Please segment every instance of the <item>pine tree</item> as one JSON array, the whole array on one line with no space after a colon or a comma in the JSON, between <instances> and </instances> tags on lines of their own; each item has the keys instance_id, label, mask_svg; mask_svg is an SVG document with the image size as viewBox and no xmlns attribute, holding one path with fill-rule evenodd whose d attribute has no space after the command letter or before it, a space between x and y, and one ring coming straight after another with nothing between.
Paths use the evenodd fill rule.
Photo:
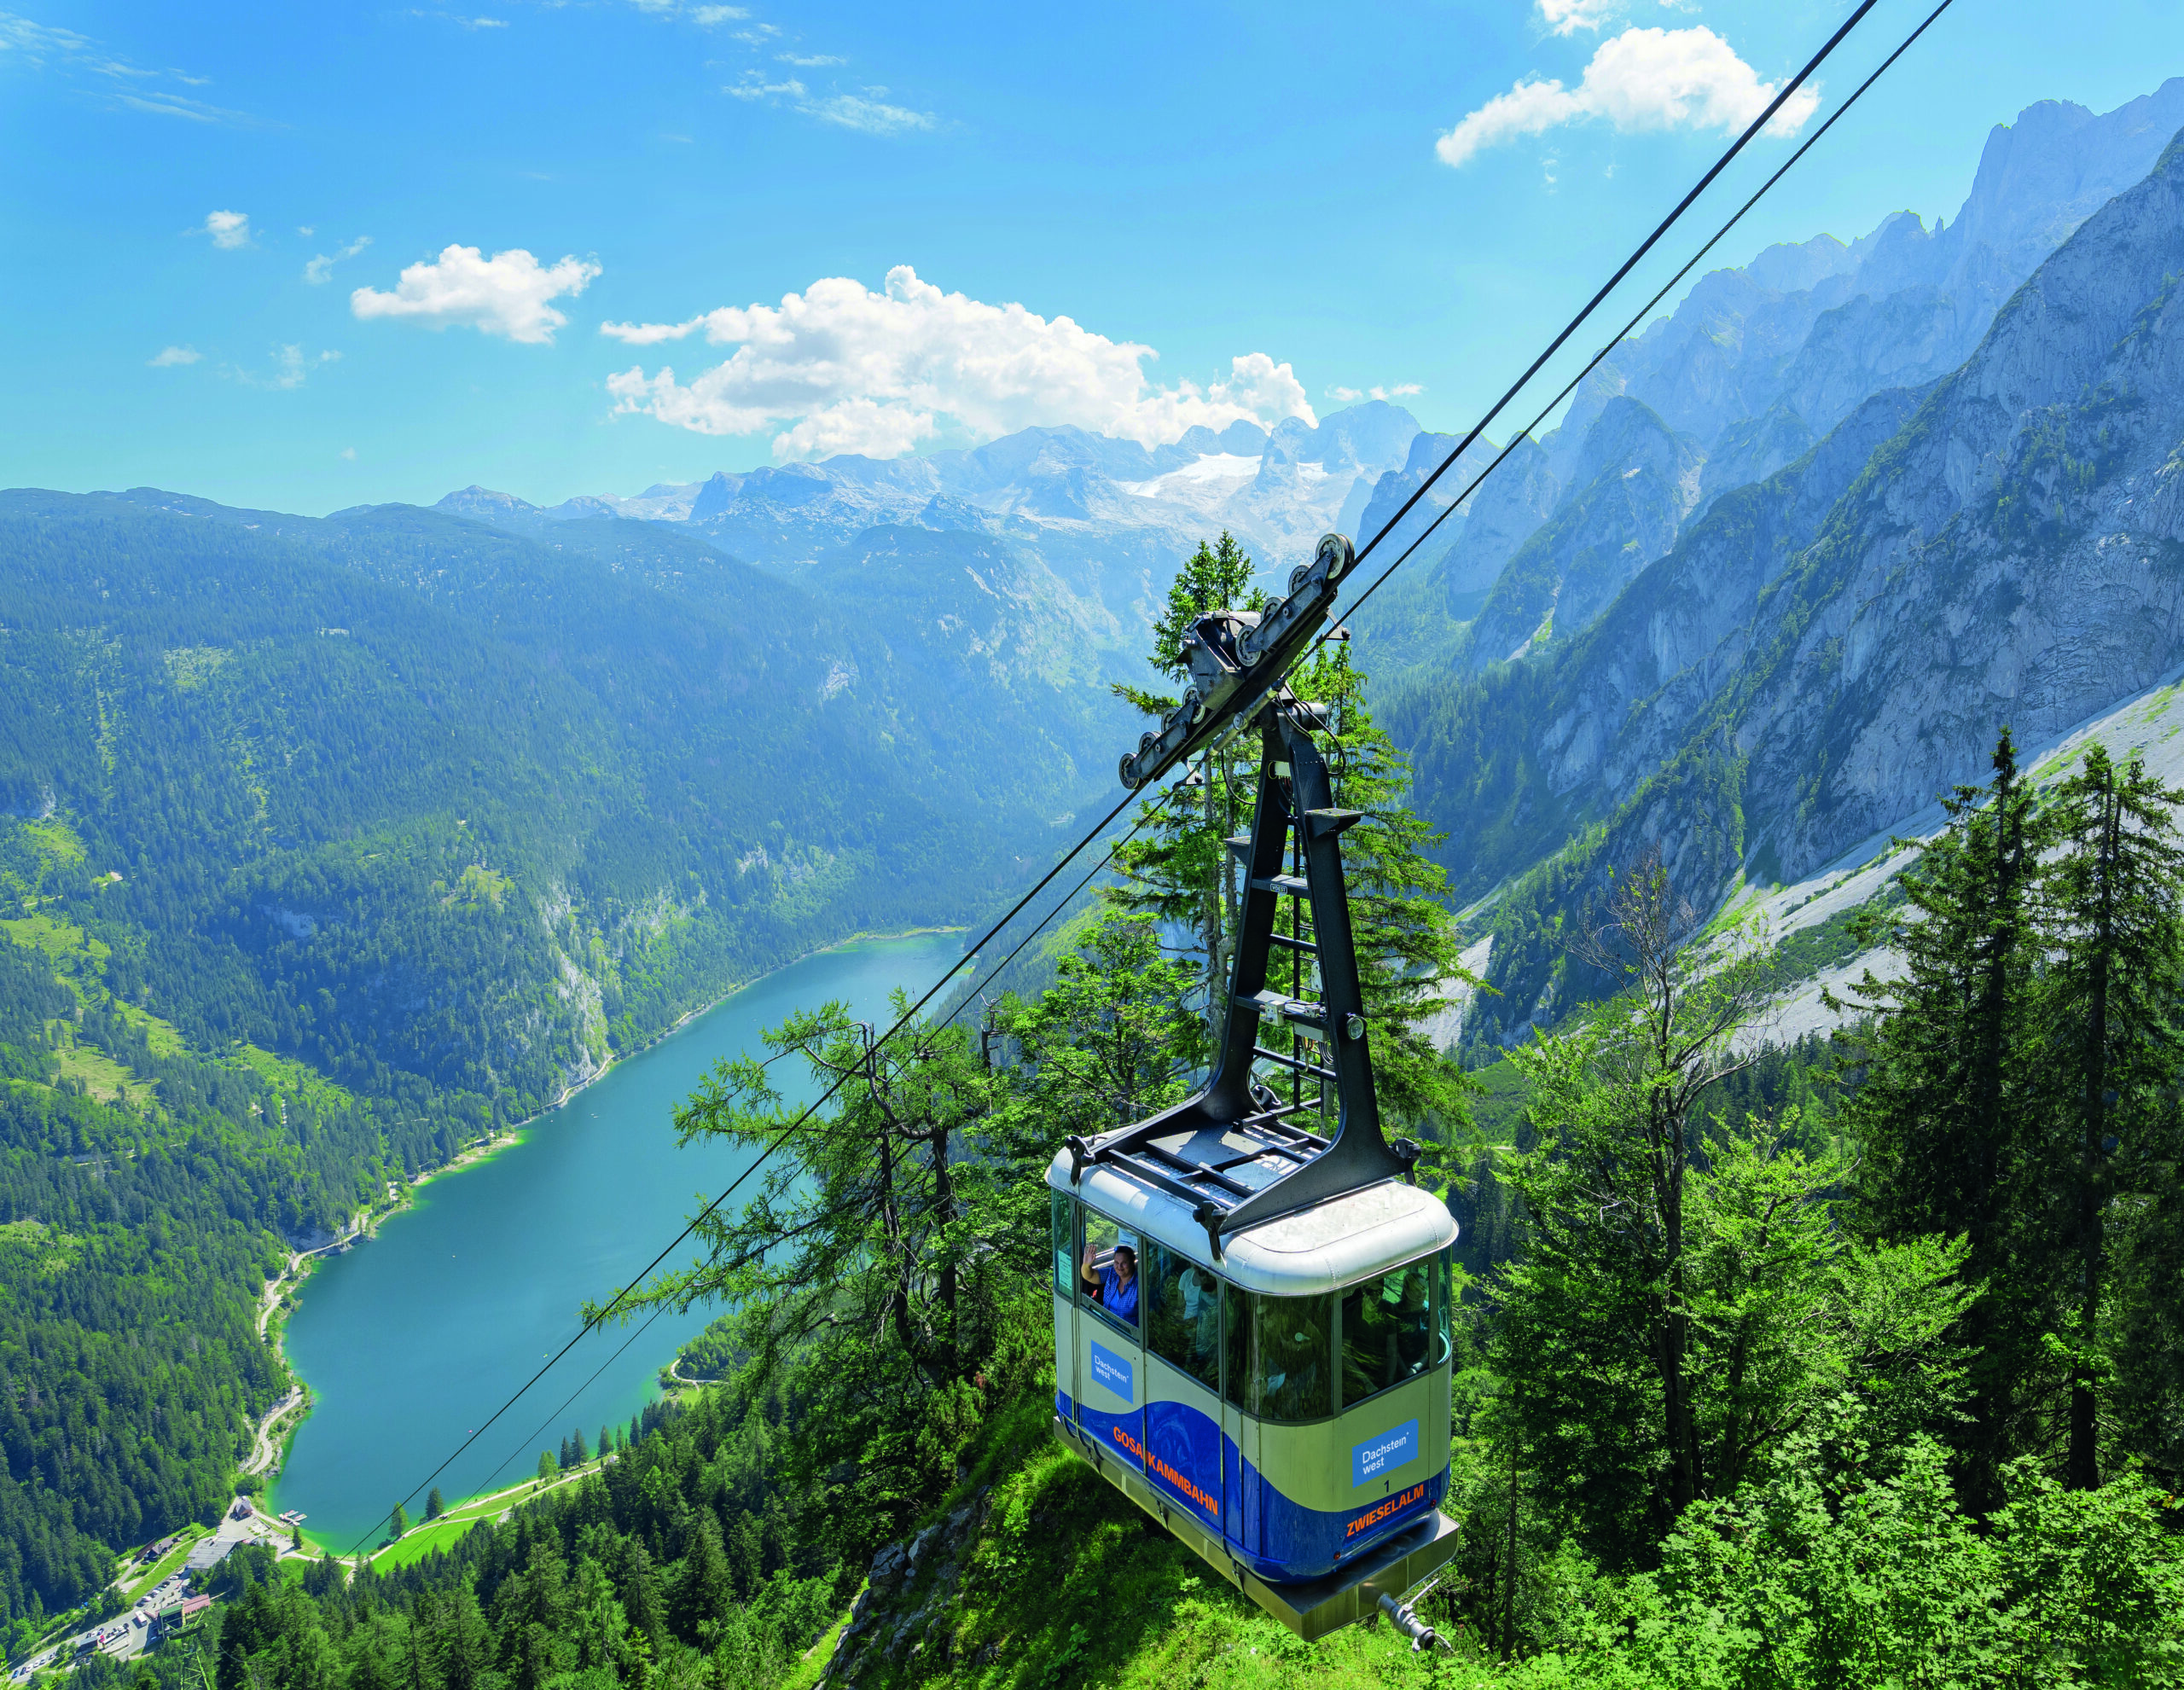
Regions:
<instances>
[{"instance_id":1,"label":"pine tree","mask_svg":"<svg viewBox=\"0 0 2184 1690\"><path fill-rule=\"evenodd\" d=\"M1045 1198L1012 1141L1014 1118L998 1109L1010 1081L965 1025L913 1019L883 1045L839 1002L795 1014L763 1036L776 1055L793 1054L809 1067L819 1089L839 1085L829 1112L808 1116L779 1089L788 1069L745 1058L716 1066L675 1118L682 1139L721 1138L743 1147L785 1142L746 1206L701 1217L694 1230L706 1258L692 1269L663 1275L623 1299L619 1314L717 1299L746 1362L735 1383L752 1401L790 1373L810 1382L803 1410L828 1462L856 1463L868 1520L907 1507L973 1426L979 1376L1015 1306L1010 1300L1047 1263L1045 1226L1026 1222L1025 1205ZM1051 1125L1035 1123L1039 1165L1054 1153ZM903 1016L909 1002L896 992L892 1012Z\"/></svg>"},{"instance_id":2,"label":"pine tree","mask_svg":"<svg viewBox=\"0 0 2184 1690\"><path fill-rule=\"evenodd\" d=\"M392 1511L389 1519L391 1538L398 1539L404 1535L409 1528L409 1518L403 1504L398 1502Z\"/></svg>"},{"instance_id":3,"label":"pine tree","mask_svg":"<svg viewBox=\"0 0 2184 1690\"><path fill-rule=\"evenodd\" d=\"M443 1494L439 1487L433 1486L429 1493L426 1506L425 1517L427 1520L439 1519L445 1513L445 1507Z\"/></svg>"},{"instance_id":4,"label":"pine tree","mask_svg":"<svg viewBox=\"0 0 2184 1690\"><path fill-rule=\"evenodd\" d=\"M666 1616L657 1569L642 1539L635 1536L624 1537L621 1565L617 1575L618 1593L630 1627L648 1639L656 1652L662 1641Z\"/></svg>"},{"instance_id":5,"label":"pine tree","mask_svg":"<svg viewBox=\"0 0 2184 1690\"><path fill-rule=\"evenodd\" d=\"M1077 931L1075 950L1059 961L1056 984L1031 1004L1010 1004L996 1022L1016 1044L1019 1058L1014 1108L1029 1110L1043 1122L1049 1142L1070 1133L1091 1137L1141 1118L1180 1096L1178 1050L1194 1042L1194 1020L1184 1001L1194 987L1190 969L1164 956L1153 921L1112 909L1097 912Z\"/></svg>"},{"instance_id":6,"label":"pine tree","mask_svg":"<svg viewBox=\"0 0 2184 1690\"><path fill-rule=\"evenodd\" d=\"M457 1583L450 1599L437 1606L434 1642L441 1680L446 1690L488 1690L491 1679L493 1635L470 1583Z\"/></svg>"},{"instance_id":7,"label":"pine tree","mask_svg":"<svg viewBox=\"0 0 2184 1690\"><path fill-rule=\"evenodd\" d=\"M579 1466L590 1461L590 1455L582 1429L578 1426L572 1429L571 1436L571 1451L574 1461L564 1464L570 1466Z\"/></svg>"},{"instance_id":8,"label":"pine tree","mask_svg":"<svg viewBox=\"0 0 2184 1690\"><path fill-rule=\"evenodd\" d=\"M2044 879L2045 948L2052 955L2040 1001L2051 1032L2045 1071L2054 1090L2052 1119L2068 1127L2052 1156L2068 1194L2058 1230L2065 1240L2077 1305L2065 1321L2071 1358L2067 1482L2077 1490L2098 1487L2100 1380L2112 1362L2100 1354L2103 1301L2108 1285L2107 1215L2120 1190L2144 1187L2153 1145L2173 1113L2175 1086L2184 1070L2184 1029L2178 1025L2178 994L2184 990L2184 859L2172 813L2184 793L2151 777L2135 756L2120 770L2097 743L2057 793L2053 822L2062 848Z\"/></svg>"},{"instance_id":9,"label":"pine tree","mask_svg":"<svg viewBox=\"0 0 2184 1690\"><path fill-rule=\"evenodd\" d=\"M1874 1017L1866 1036L1848 1041L1848 1054L1865 1071L1845 1110L1845 1130L1866 1156L1865 1221L1881 1237L1965 1236L1970 1246L1966 1278L1986 1286L1961 1334L1974 1350L1967 1481L1975 1505L1999 1502L2001 1463L2038 1442L2042 1400L2050 1393L2042 1353L2048 1242L2029 1196L2042 1182L2043 1029L2036 1002L2037 937L2033 905L2042 853L2050 836L2005 727L1997 744L1988 787L1960 786L1943 799L1947 823L1897 879L1902 902L1861 922L1856 936L1901 958L1885 982L1866 971L1848 1004Z\"/></svg>"},{"instance_id":10,"label":"pine tree","mask_svg":"<svg viewBox=\"0 0 2184 1690\"><path fill-rule=\"evenodd\" d=\"M676 1629L684 1638L700 1639L726 1615L734 1597L734 1588L717 1517L710 1507L698 1509L696 1521L676 1591Z\"/></svg>"},{"instance_id":11,"label":"pine tree","mask_svg":"<svg viewBox=\"0 0 2184 1690\"><path fill-rule=\"evenodd\" d=\"M537 1479L543 1484L554 1477L557 1470L552 1452L542 1449L537 1468Z\"/></svg>"},{"instance_id":12,"label":"pine tree","mask_svg":"<svg viewBox=\"0 0 2184 1690\"><path fill-rule=\"evenodd\" d=\"M599 1432L598 1453L602 1460L613 1453L614 1447L613 1426L603 1423Z\"/></svg>"},{"instance_id":13,"label":"pine tree","mask_svg":"<svg viewBox=\"0 0 2184 1690\"><path fill-rule=\"evenodd\" d=\"M1203 1061L1224 1013L1231 919L1236 899L1234 858L1223 842L1249 814L1257 774L1258 745L1249 735L1238 735L1223 749L1205 751L1184 781L1185 792L1148 799L1139 810L1142 836L1119 847L1114 857L1124 883L1108 894L1123 909L1154 916L1165 927L1189 932L1203 985L1205 1039L1178 1053L1187 1060ZM1202 541L1170 584L1162 615L1155 621L1150 664L1165 680L1179 683L1188 677L1184 639L1197 619L1216 610L1260 611L1270 601L1252 582L1253 562L1225 530L1211 547ZM1157 722L1178 702L1176 697L1118 684L1113 690Z\"/></svg>"},{"instance_id":14,"label":"pine tree","mask_svg":"<svg viewBox=\"0 0 2184 1690\"><path fill-rule=\"evenodd\" d=\"M1403 1123L1440 1125L1436 1142L1447 1143L1467 1115L1462 1074L1435 1051L1424 1027L1447 1006L1449 988L1462 980L1456 925L1445 907L1446 874L1425 854L1439 839L1403 802L1410 784L1408 761L1373 720L1365 701L1366 677L1350 664L1346 640L1324 644L1289 680L1298 698L1326 706L1329 727L1316 735L1332 768L1337 804L1364 810L1368 819L1344 835L1343 846L1362 992L1373 1028L1376 1087L1384 1111ZM1203 983L1205 1038L1177 1045L1184 1063L1205 1062L1223 1012L1239 895L1235 859L1224 840L1250 828L1255 807L1260 746L1254 735L1238 735L1223 749L1205 752L1185 780L1185 793L1149 801L1140 810L1143 835L1116 852L1124 882L1107 894L1118 905L1190 932ZM1252 562L1226 531L1211 547L1202 543L1178 574L1154 630L1151 665L1171 682L1185 678L1184 642L1193 623L1213 609L1263 610L1269 601L1251 584ZM1157 720L1175 699L1121 686L1115 689ZM1309 938L1309 915L1301 900L1286 900L1285 930L1291 938ZM1294 1054L1299 1041L1291 1028L1265 1027L1269 1047ZM1304 964L1291 952L1299 995L1310 996Z\"/></svg>"}]
</instances>

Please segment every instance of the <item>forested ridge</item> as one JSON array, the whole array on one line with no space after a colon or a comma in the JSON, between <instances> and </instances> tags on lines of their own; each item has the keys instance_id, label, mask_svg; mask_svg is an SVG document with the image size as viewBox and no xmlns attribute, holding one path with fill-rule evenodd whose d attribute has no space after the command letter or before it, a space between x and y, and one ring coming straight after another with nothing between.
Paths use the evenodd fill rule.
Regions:
<instances>
[{"instance_id":1,"label":"forested ridge","mask_svg":"<svg viewBox=\"0 0 2184 1690\"><path fill-rule=\"evenodd\" d=\"M76 1604L107 1581L115 1553L218 1509L256 1415L288 1383L253 1325L259 1287L292 1249L331 1239L362 1205L653 1038L737 983L848 933L970 920L1019 877L1083 786L1077 759L1095 732L1083 700L1050 686L950 678L848 609L647 524L575 524L545 544L407 507L305 520L153 492L84 497L20 491L0 496L0 1238L8 1294L1 1321L0 1624Z\"/></svg>"}]
</instances>

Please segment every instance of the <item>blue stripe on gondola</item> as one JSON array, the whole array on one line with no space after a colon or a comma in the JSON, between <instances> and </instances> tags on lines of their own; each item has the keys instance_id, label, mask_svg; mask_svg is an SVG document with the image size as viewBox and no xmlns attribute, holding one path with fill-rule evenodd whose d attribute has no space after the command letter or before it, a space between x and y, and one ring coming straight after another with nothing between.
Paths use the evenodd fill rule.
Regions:
<instances>
[{"instance_id":1,"label":"blue stripe on gondola","mask_svg":"<svg viewBox=\"0 0 2184 1690\"><path fill-rule=\"evenodd\" d=\"M1258 1525L1258 1542L1243 1544L1245 1563L1269 1583L1298 1583L1323 1576L1360 1551L1405 1528L1437 1507L1449 1488L1449 1470L1344 1511L1325 1512L1309 1508L1289 1499L1246 1461L1243 1468L1246 1524Z\"/></svg>"},{"instance_id":2,"label":"blue stripe on gondola","mask_svg":"<svg viewBox=\"0 0 2184 1690\"><path fill-rule=\"evenodd\" d=\"M1174 1401L1154 1402L1142 1410L1145 1439L1138 1440L1139 1411L1112 1416L1055 1391L1056 1414L1082 1426L1116 1457L1144 1472L1155 1487L1227 1541L1238 1560L1269 1583L1299 1583L1322 1577L1362 1550L1408 1527L1436 1507L1447 1493L1450 1475L1446 1468L1422 1481L1335 1513L1310 1509L1289 1499L1240 1455L1237 1446L1202 1411Z\"/></svg>"},{"instance_id":3,"label":"blue stripe on gondola","mask_svg":"<svg viewBox=\"0 0 2184 1690\"><path fill-rule=\"evenodd\" d=\"M1200 1523L1214 1531L1222 1531L1223 1434L1216 1422L1199 1409L1175 1401L1153 1401L1145 1406L1146 1470L1154 1486L1190 1511Z\"/></svg>"},{"instance_id":4,"label":"blue stripe on gondola","mask_svg":"<svg viewBox=\"0 0 2184 1690\"><path fill-rule=\"evenodd\" d=\"M1143 1449L1140 1440L1141 1411L1134 1408L1120 1414L1108 1414L1082 1402L1076 1403L1076 1421L1111 1453L1131 1466L1143 1468Z\"/></svg>"}]
</instances>

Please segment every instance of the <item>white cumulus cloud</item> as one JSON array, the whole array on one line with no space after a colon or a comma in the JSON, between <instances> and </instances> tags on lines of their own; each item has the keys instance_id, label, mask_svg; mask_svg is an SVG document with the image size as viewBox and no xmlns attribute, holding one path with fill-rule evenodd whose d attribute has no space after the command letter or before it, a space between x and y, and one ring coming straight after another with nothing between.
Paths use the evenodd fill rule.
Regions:
<instances>
[{"instance_id":1,"label":"white cumulus cloud","mask_svg":"<svg viewBox=\"0 0 2184 1690\"><path fill-rule=\"evenodd\" d=\"M1198 423L1219 429L1242 419L1269 424L1291 415L1316 421L1291 366L1258 352L1234 357L1226 380L1155 386L1143 367L1156 353L1146 345L1113 341L1063 317L1044 318L1016 304L994 305L940 290L905 265L892 268L878 292L851 278L824 278L770 306L724 307L675 324L602 322L603 334L644 347L700 334L708 344L736 347L731 357L683 383L671 367L649 375L639 365L607 378L619 412L642 413L702 434L735 436L778 429L772 450L781 460L851 451L896 456L948 428L984 441L1031 426L1073 425L1149 444L1173 440Z\"/></svg>"},{"instance_id":2,"label":"white cumulus cloud","mask_svg":"<svg viewBox=\"0 0 2184 1690\"><path fill-rule=\"evenodd\" d=\"M434 260L419 262L404 269L392 293L362 286L351 293L351 311L357 319L411 318L435 329L462 325L527 344L548 344L567 318L549 303L557 297L578 294L601 270L597 264L566 256L553 265L542 265L527 249L511 249L485 259L479 248L450 244Z\"/></svg>"},{"instance_id":3,"label":"white cumulus cloud","mask_svg":"<svg viewBox=\"0 0 2184 1690\"><path fill-rule=\"evenodd\" d=\"M230 210L216 210L207 214L200 229L210 235L216 247L232 250L248 246L252 235L247 214Z\"/></svg>"},{"instance_id":4,"label":"white cumulus cloud","mask_svg":"<svg viewBox=\"0 0 2184 1690\"><path fill-rule=\"evenodd\" d=\"M371 237L365 235L357 238L333 254L317 255L306 263L304 274L305 281L314 285L322 284L329 280L333 268L338 263L357 255L371 244Z\"/></svg>"},{"instance_id":5,"label":"white cumulus cloud","mask_svg":"<svg viewBox=\"0 0 2184 1690\"><path fill-rule=\"evenodd\" d=\"M170 345L148 361L148 368L166 368L192 364L200 361L203 355L191 346Z\"/></svg>"},{"instance_id":6,"label":"white cumulus cloud","mask_svg":"<svg viewBox=\"0 0 2184 1690\"><path fill-rule=\"evenodd\" d=\"M1623 0L1537 0L1538 13L1553 34L1566 37L1579 29L1597 30L1623 9Z\"/></svg>"},{"instance_id":7,"label":"white cumulus cloud","mask_svg":"<svg viewBox=\"0 0 2184 1690\"><path fill-rule=\"evenodd\" d=\"M1574 90L1557 80L1525 80L1469 114L1437 142L1436 154L1446 164L1460 167L1479 151L1501 142L1587 119L1606 119L1621 131L1682 128L1735 131L1751 122L1775 95L1779 84L1763 81L1721 37L1702 26L1686 29L1631 28L1600 45ZM1768 126L1770 134L1793 135L1818 107L1818 94L1809 86L1798 89Z\"/></svg>"}]
</instances>

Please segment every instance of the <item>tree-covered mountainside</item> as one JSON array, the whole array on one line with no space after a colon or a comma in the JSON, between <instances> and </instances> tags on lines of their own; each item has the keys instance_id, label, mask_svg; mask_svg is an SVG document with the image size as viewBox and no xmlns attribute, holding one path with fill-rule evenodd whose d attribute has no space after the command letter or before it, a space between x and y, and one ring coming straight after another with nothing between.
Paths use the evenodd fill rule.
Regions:
<instances>
[{"instance_id":1,"label":"tree-covered mountainside","mask_svg":"<svg viewBox=\"0 0 2184 1690\"><path fill-rule=\"evenodd\" d=\"M121 955L47 907L0 923L0 1623L35 1631L35 1617L83 1600L112 1577L115 1550L216 1513L229 1497L248 1420L266 1408L287 1384L256 1323L260 1286L285 1264L291 1241L322 1237L389 1180L444 1159L491 1119L484 1098L431 1090L421 1079L369 1100L250 1044L192 1050L171 1024L116 995L110 985ZM54 884L74 844L49 822L14 825L4 856L9 891Z\"/></svg>"},{"instance_id":2,"label":"tree-covered mountainside","mask_svg":"<svg viewBox=\"0 0 2184 1690\"><path fill-rule=\"evenodd\" d=\"M76 915L124 955L122 990L201 1041L246 1037L376 1093L401 1071L491 1096L518 1114L740 979L847 931L963 919L1012 882L1107 760L1097 694L1037 677L944 673L825 600L725 561L689 596L633 578L671 566L552 549L455 519L404 508L260 524L171 500L15 495L2 505L0 797L15 816L61 816L84 843L85 883L113 875Z\"/></svg>"},{"instance_id":3,"label":"tree-covered mountainside","mask_svg":"<svg viewBox=\"0 0 2184 1690\"><path fill-rule=\"evenodd\" d=\"M305 520L156 493L82 497L20 491L0 497L0 1276L3 1622L76 1602L106 1581L113 1553L218 1507L254 1415L286 1385L253 1325L260 1286L292 1247L327 1240L390 1182L444 1162L497 1123L521 1118L742 980L848 932L973 920L1051 850L1053 832L1108 775L1110 706L1077 669L969 662L919 628L882 624L824 591L767 578L674 531L611 521L564 523L543 543L407 507Z\"/></svg>"},{"instance_id":4,"label":"tree-covered mountainside","mask_svg":"<svg viewBox=\"0 0 2184 1690\"><path fill-rule=\"evenodd\" d=\"M828 1014L798 1016L771 1041L845 1083L838 1106L791 1130L796 1147L745 1217L709 1227L710 1264L648 1286L646 1300L677 1301L705 1281L730 1310L691 1350L722 1383L648 1414L608 1463L542 1492L389 1571L317 1559L283 1576L253 1550L224 1570L212 1635L177 1640L135 1670L143 1690L798 1690L837 1687L1465 1686L1465 1690L1810 1690L2173 1684L2184 1658L2184 1555L2175 1523L2177 1342L2162 1285L2177 1261L2175 983L2184 977L2184 874L2171 791L2099 758L2035 815L2003 742L1989 789L1966 791L1903 886L1920 925L1909 971L1841 1054L1755 1052L1736 1037L1772 990L1771 959L1754 950L1722 958L1676 940L1675 887L1658 862L1626 881L1588 946L1624 990L1571 1030L1527 1048L1519 1143L1466 1145L1500 1192L1490 1223L1477 1188L1461 1205L1498 1246L1471 1258L1449 1374L1455 1554L1420 1607L1447 1645L1421 1656L1391 1629L1354 1627L1306 1645L1261 1613L1053 1435L1052 1246L1043 1178L1059 1119L1124 1091L1138 1110L1171 1097L1193 970L1154 962L1154 931L1113 915L1040 1000L1001 1005L989 1030L925 1021L880 1053ZM775 1136L782 1112L767 1070L751 1060L719 1068L677 1118L681 1133Z\"/></svg>"}]
</instances>

